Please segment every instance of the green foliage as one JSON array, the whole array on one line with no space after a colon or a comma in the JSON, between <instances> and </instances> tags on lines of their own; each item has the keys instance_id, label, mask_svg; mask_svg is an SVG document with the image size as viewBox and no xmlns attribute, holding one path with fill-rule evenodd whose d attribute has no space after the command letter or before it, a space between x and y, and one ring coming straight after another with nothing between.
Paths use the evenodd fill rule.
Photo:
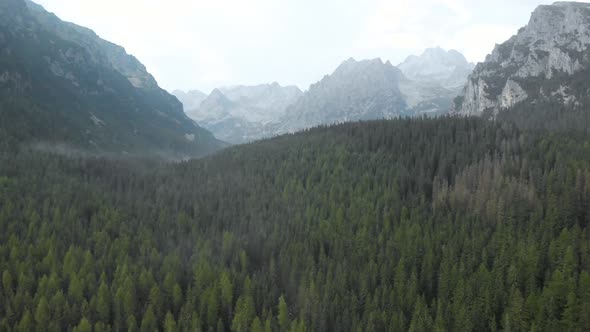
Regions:
<instances>
[{"instance_id":1,"label":"green foliage","mask_svg":"<svg viewBox=\"0 0 590 332\"><path fill-rule=\"evenodd\" d=\"M241 332L248 331L251 325L251 322L255 319L256 315L255 310L255 305L252 296L247 294L240 297L237 301L236 305L234 318L231 325L232 331Z\"/></svg>"},{"instance_id":2,"label":"green foliage","mask_svg":"<svg viewBox=\"0 0 590 332\"><path fill-rule=\"evenodd\" d=\"M164 324L164 331L167 332L173 332L177 331L177 326L174 317L170 311L166 314Z\"/></svg>"},{"instance_id":3,"label":"green foliage","mask_svg":"<svg viewBox=\"0 0 590 332\"><path fill-rule=\"evenodd\" d=\"M3 274L0 289L0 329L24 331L46 330L191 331L323 331L327 330L406 331L584 330L590 323L590 139L587 132L529 129L503 122L442 118L367 122L320 128L230 149L205 159L166 165L129 160L59 156L21 148L0 151L0 270Z\"/></svg>"},{"instance_id":4,"label":"green foliage","mask_svg":"<svg viewBox=\"0 0 590 332\"><path fill-rule=\"evenodd\" d=\"M79 324L72 330L75 332L92 332L92 327L90 323L86 318L82 318Z\"/></svg>"},{"instance_id":5,"label":"green foliage","mask_svg":"<svg viewBox=\"0 0 590 332\"><path fill-rule=\"evenodd\" d=\"M278 314L277 319L280 327L282 331L287 331L289 328L289 313L286 301L285 302L284 296L281 295L278 302Z\"/></svg>"},{"instance_id":6,"label":"green foliage","mask_svg":"<svg viewBox=\"0 0 590 332\"><path fill-rule=\"evenodd\" d=\"M150 303L147 308L143 316L143 317L140 330L143 332L152 332L157 330L158 328L157 319L154 313L154 309Z\"/></svg>"}]
</instances>

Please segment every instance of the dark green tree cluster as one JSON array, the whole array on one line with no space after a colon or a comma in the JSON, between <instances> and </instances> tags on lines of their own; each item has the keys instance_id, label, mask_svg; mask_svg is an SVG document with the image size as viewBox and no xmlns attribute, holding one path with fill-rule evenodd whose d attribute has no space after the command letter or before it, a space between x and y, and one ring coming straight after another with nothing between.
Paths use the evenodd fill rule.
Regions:
<instances>
[{"instance_id":1,"label":"dark green tree cluster","mask_svg":"<svg viewBox=\"0 0 590 332\"><path fill-rule=\"evenodd\" d=\"M26 148L3 150L0 159L0 331L400 331L586 331L590 325L590 136L586 132L526 130L502 121L442 118L363 122L320 128L233 148L207 158L178 164L53 155Z\"/></svg>"}]
</instances>

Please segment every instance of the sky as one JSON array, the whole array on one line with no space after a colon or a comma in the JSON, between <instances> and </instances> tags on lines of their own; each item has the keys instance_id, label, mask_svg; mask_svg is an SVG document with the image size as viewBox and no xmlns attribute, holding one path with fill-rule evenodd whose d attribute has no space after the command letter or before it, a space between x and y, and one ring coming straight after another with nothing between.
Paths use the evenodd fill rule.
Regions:
<instances>
[{"instance_id":1,"label":"sky","mask_svg":"<svg viewBox=\"0 0 590 332\"><path fill-rule=\"evenodd\" d=\"M421 54L425 48L437 46L461 51L471 63L483 61L495 44L505 41L527 22L536 6L554 2L539 0L331 0L34 0L64 20L91 28L101 37L122 46L141 61L162 87L170 91L177 89L188 90L197 89L207 93L215 87L234 85L251 85L278 82L282 85L297 85L303 90L333 71L341 62L351 57L357 60L379 58L398 64L411 54Z\"/></svg>"}]
</instances>

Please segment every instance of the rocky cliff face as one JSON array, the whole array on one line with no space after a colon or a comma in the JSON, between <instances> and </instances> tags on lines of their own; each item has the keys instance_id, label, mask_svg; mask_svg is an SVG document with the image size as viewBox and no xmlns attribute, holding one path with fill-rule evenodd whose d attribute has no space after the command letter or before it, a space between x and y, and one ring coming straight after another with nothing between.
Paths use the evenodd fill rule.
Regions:
<instances>
[{"instance_id":1,"label":"rocky cliff face","mask_svg":"<svg viewBox=\"0 0 590 332\"><path fill-rule=\"evenodd\" d=\"M22 0L2 0L0 6L0 130L24 140L40 142L57 142L86 149L124 153L156 153L177 158L197 156L213 151L224 145L187 117L177 99L158 87L155 80L135 57L127 54L123 48L101 39L91 30L63 21L34 3Z\"/></svg>"},{"instance_id":2,"label":"rocky cliff face","mask_svg":"<svg viewBox=\"0 0 590 332\"><path fill-rule=\"evenodd\" d=\"M387 118L406 115L407 106L399 86L400 81L405 79L401 71L388 62L384 63L379 59L358 61L351 58L340 65L332 75L327 75L319 82L311 86L307 92L294 104L288 108L277 132L291 132L323 124L331 124L340 122Z\"/></svg>"},{"instance_id":3,"label":"rocky cliff face","mask_svg":"<svg viewBox=\"0 0 590 332\"><path fill-rule=\"evenodd\" d=\"M566 104L574 104L587 92L583 90L578 78L586 75L590 67L590 4L571 2L557 2L552 5L540 6L534 11L527 26L519 30L517 34L501 45L497 45L483 63L478 64L465 85L462 95L455 100L454 111L461 115L477 115L488 114L492 116L502 110L511 108L522 102L536 103L558 98Z\"/></svg>"}]
</instances>

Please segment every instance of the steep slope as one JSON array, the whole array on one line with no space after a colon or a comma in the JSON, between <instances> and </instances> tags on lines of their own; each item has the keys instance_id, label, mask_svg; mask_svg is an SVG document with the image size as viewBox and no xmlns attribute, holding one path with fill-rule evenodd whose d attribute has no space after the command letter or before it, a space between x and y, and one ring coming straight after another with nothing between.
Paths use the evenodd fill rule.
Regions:
<instances>
[{"instance_id":1,"label":"steep slope","mask_svg":"<svg viewBox=\"0 0 590 332\"><path fill-rule=\"evenodd\" d=\"M319 82L311 86L298 101L287 109L285 116L276 132L291 132L319 125L360 120L391 118L407 114L407 106L399 87L399 82L405 79L401 71L389 62L384 63L379 59L357 61L351 58L340 65L332 75L327 75Z\"/></svg>"},{"instance_id":2,"label":"steep slope","mask_svg":"<svg viewBox=\"0 0 590 332\"><path fill-rule=\"evenodd\" d=\"M92 31L61 20L34 3L21 0L4 0L0 5L0 93L2 97L0 105L0 131L17 141L59 143L94 151L105 151L121 153L142 153L159 154L176 158L199 156L219 149L223 144L215 139L212 134L198 126L183 113L182 106L177 99L158 87L155 80L138 60L127 54L123 48L101 39Z\"/></svg>"},{"instance_id":3,"label":"steep slope","mask_svg":"<svg viewBox=\"0 0 590 332\"><path fill-rule=\"evenodd\" d=\"M590 5L586 3L566 2L557 2L552 5L539 6L533 13L527 26L520 29L517 34L504 43L497 46L484 62L477 65L474 71L470 76L461 96L455 100L454 111L461 115L480 115L495 116L499 111L512 108L524 102L528 104L555 103L575 108L583 105L581 101L590 95L590 84L588 79L590 72Z\"/></svg>"},{"instance_id":4,"label":"steep slope","mask_svg":"<svg viewBox=\"0 0 590 332\"><path fill-rule=\"evenodd\" d=\"M235 86L216 89L196 107L185 104L185 110L188 116L204 127L213 132L215 136L225 141L238 144L244 143L265 137L272 136L273 132L269 132L265 129L274 125L282 118L287 107L295 102L302 94L301 90L294 86L280 86L277 82L270 84L265 84L254 86Z\"/></svg>"}]
</instances>

